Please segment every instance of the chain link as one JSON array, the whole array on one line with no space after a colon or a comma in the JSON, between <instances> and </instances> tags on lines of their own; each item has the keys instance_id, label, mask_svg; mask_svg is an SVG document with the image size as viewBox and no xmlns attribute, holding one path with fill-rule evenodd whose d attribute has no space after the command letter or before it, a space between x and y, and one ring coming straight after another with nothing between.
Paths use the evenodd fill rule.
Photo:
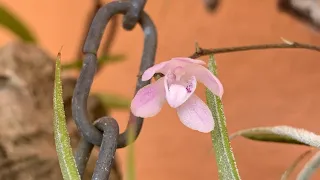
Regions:
<instances>
[{"instance_id":1,"label":"chain link","mask_svg":"<svg viewBox=\"0 0 320 180\"><path fill-rule=\"evenodd\" d=\"M125 15L123 21L123 27L127 30L132 30L135 26L137 23L139 19L143 9L146 3L146 0L131 0L131 7L127 13Z\"/></svg>"},{"instance_id":2,"label":"chain link","mask_svg":"<svg viewBox=\"0 0 320 180\"><path fill-rule=\"evenodd\" d=\"M85 140L86 139L81 138L81 139L78 145L77 150L75 154L75 159L79 174L80 174L81 179L83 179L83 177L85 170L87 164L94 146L94 145Z\"/></svg>"},{"instance_id":3,"label":"chain link","mask_svg":"<svg viewBox=\"0 0 320 180\"><path fill-rule=\"evenodd\" d=\"M112 167L115 154L117 147L117 141L119 133L119 127L117 121L112 118L103 117L98 120L97 120L95 124L97 128L98 129L103 132L103 137L102 142L100 146L100 149L98 159L96 163L96 167L95 167L92 179L95 180L103 180L108 179L109 176L111 171L111 167Z\"/></svg>"},{"instance_id":4,"label":"chain link","mask_svg":"<svg viewBox=\"0 0 320 180\"><path fill-rule=\"evenodd\" d=\"M130 144L127 138L129 129L132 125L135 127L134 140L137 138L141 130L143 123L143 118L135 117L131 112L126 129L123 133L119 134L119 130L118 123L113 118L107 117L99 118L94 124L88 120L87 114L87 103L88 97L97 67L97 54L103 33L107 24L114 15L119 14L124 14L123 24L123 28L127 30L132 30L137 23L142 27L144 34L144 46L139 73L143 72L154 64L157 45L157 34L156 29L151 19L143 10L147 0L133 0L129 2L125 2L113 1L101 7L97 12L93 19L83 48L84 58L83 65L74 92L72 100L72 112L73 118L82 136L75 155L76 162L79 172L82 178L87 163L94 145L100 146L100 150L94 173L92 179L99 180L108 179L117 147L118 148L123 148ZM138 77L135 93L144 86L150 84L151 80L142 82L140 77Z\"/></svg>"}]
</instances>

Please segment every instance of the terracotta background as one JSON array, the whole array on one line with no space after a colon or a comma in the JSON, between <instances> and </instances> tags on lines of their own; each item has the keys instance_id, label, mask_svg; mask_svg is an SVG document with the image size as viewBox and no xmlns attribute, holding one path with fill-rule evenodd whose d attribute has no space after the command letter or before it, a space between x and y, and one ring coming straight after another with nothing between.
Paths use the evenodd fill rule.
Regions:
<instances>
[{"instance_id":1,"label":"terracotta background","mask_svg":"<svg viewBox=\"0 0 320 180\"><path fill-rule=\"evenodd\" d=\"M319 121L320 115L320 80L320 53L304 50L268 50L216 55L219 71L219 76L225 87L225 94L223 100L230 133L238 130L257 126L290 125L307 129L316 132L320 131ZM320 43L320 36L310 28L286 15L276 11L276 0L270 1L246 0L230 1L224 0L220 9L216 14L206 13L202 1L196 0L173 1L167 0L154 0L147 3L146 10L154 21L158 29L158 49L156 61L160 62L176 56L188 56L194 52L194 42L198 41L202 47L223 47L256 44L281 42L280 37L295 41L316 44ZM211 148L210 135L189 130L180 123L174 110L166 105L159 115L153 118L146 119L142 132L135 146L136 150L136 159L137 179L142 180L182 179L187 180L199 179L204 180L217 179L217 172L214 155ZM67 61L75 57L87 14L92 7L91 1L65 0L46 1L32 0L1 0L0 2L18 14L29 26L36 33L42 47L54 57L63 44L63 60ZM242 179L249 180L269 180L280 179L282 172L307 148L298 146L254 142L240 138L231 142ZM97 76L94 85L94 91L105 91L117 93L127 97L132 97L142 49L143 35L139 27L130 32L121 29L112 48L113 53L126 53L127 61L108 66ZM16 38L4 29L0 29L0 46ZM120 122L121 129L125 128L128 112L113 112L114 117ZM123 169L125 169L125 149L119 150ZM204 89L202 85L197 91L204 99ZM202 59L207 60L207 56Z\"/></svg>"}]
</instances>

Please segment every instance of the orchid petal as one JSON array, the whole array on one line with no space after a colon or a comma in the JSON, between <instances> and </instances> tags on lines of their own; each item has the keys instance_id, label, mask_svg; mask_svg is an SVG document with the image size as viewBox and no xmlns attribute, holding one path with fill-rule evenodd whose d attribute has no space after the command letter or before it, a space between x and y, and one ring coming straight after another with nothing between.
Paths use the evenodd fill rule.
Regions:
<instances>
[{"instance_id":1,"label":"orchid petal","mask_svg":"<svg viewBox=\"0 0 320 180\"><path fill-rule=\"evenodd\" d=\"M170 61L167 61L160 63L153 66L149 68L143 73L142 77L142 81L146 81L152 78L156 72L157 73L162 72L162 70L169 62L170 64Z\"/></svg>"},{"instance_id":2,"label":"orchid petal","mask_svg":"<svg viewBox=\"0 0 320 180\"><path fill-rule=\"evenodd\" d=\"M172 69L178 66L184 67L185 66L193 63L196 64L203 65L207 64L205 62L201 60L197 60L189 58L178 57L176 58L172 58L172 59L168 61L162 62L153 66L149 68L143 73L142 77L142 81L146 81L150 79L154 76L155 73L159 73L166 74L168 73L168 70Z\"/></svg>"},{"instance_id":3,"label":"orchid petal","mask_svg":"<svg viewBox=\"0 0 320 180\"><path fill-rule=\"evenodd\" d=\"M174 84L169 85L170 83L170 74L167 74L164 78L164 83L166 98L168 103L172 108L176 108L178 107L186 101L194 92L196 88L197 82L195 77L193 75L191 78L186 84L187 85L179 84Z\"/></svg>"},{"instance_id":4,"label":"orchid petal","mask_svg":"<svg viewBox=\"0 0 320 180\"><path fill-rule=\"evenodd\" d=\"M214 120L211 112L207 105L197 96L194 93L186 102L177 108L177 113L182 123L189 128L195 130L205 133L207 133L213 130L214 128Z\"/></svg>"},{"instance_id":5,"label":"orchid petal","mask_svg":"<svg viewBox=\"0 0 320 180\"><path fill-rule=\"evenodd\" d=\"M224 91L223 87L219 79L211 73L208 69L203 66L199 65L195 65L191 66L188 66L187 71L186 69L187 73L188 73L195 76L197 80L203 84L214 94L222 98Z\"/></svg>"},{"instance_id":6,"label":"orchid petal","mask_svg":"<svg viewBox=\"0 0 320 180\"><path fill-rule=\"evenodd\" d=\"M188 58L184 57L175 57L177 58L173 58L172 60L184 61L184 62L193 63L201 65L206 65L206 63L205 62L201 60Z\"/></svg>"},{"instance_id":7,"label":"orchid petal","mask_svg":"<svg viewBox=\"0 0 320 180\"><path fill-rule=\"evenodd\" d=\"M165 101L165 92L163 83L164 79L165 78L161 78L157 80L157 81L142 88L137 92L131 103L131 110L134 116L146 118L154 116L159 113L162 108L163 104Z\"/></svg>"}]
</instances>

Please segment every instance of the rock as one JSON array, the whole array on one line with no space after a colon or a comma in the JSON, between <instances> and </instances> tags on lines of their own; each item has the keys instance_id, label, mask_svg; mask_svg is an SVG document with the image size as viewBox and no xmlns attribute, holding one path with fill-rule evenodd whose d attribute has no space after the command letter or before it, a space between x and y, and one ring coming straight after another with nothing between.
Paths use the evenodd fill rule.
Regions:
<instances>
[{"instance_id":1,"label":"rock","mask_svg":"<svg viewBox=\"0 0 320 180\"><path fill-rule=\"evenodd\" d=\"M55 148L53 133L53 111L52 102L54 75L54 63L53 58L49 57L42 49L30 44L24 44L20 42L13 42L0 49L0 116L0 179L3 180L58 180L62 178ZM72 119L70 106L73 89L76 79L63 79L64 94L64 98L66 109L66 113L68 120L68 126L73 148L79 140L79 135ZM89 105L89 115L92 120L105 114L101 111L102 107L97 99L90 99L88 103ZM97 154L94 150L89 161L85 179L91 179L91 175L94 167L89 167L94 165L97 158ZM112 170L110 180L117 180L122 178L116 166Z\"/></svg>"}]
</instances>

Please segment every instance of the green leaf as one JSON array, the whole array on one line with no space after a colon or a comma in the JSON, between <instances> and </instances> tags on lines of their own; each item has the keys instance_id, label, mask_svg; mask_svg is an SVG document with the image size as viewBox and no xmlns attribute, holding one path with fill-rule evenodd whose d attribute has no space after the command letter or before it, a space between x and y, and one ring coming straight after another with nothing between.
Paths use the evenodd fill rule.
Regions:
<instances>
[{"instance_id":1,"label":"green leaf","mask_svg":"<svg viewBox=\"0 0 320 180\"><path fill-rule=\"evenodd\" d=\"M312 151L311 149L307 151L302 154L294 161L282 175L281 180L285 180L289 179L289 177L301 161L305 159Z\"/></svg>"},{"instance_id":2,"label":"green leaf","mask_svg":"<svg viewBox=\"0 0 320 180\"><path fill-rule=\"evenodd\" d=\"M130 106L130 99L123 97L120 96L115 94L97 93L93 93L92 96L96 96L102 103L104 107L104 108L109 109L109 108L116 109L128 109Z\"/></svg>"},{"instance_id":3,"label":"green leaf","mask_svg":"<svg viewBox=\"0 0 320 180\"><path fill-rule=\"evenodd\" d=\"M29 42L36 43L36 39L32 34L31 32L25 25L21 20L5 7L0 4L0 24L12 32L17 36L24 41Z\"/></svg>"},{"instance_id":4,"label":"green leaf","mask_svg":"<svg viewBox=\"0 0 320 180\"><path fill-rule=\"evenodd\" d=\"M288 126L276 126L272 127L260 127L249 129L239 131L235 133L230 136L230 140L238 136L242 136L249 139L253 140L271 142L284 143L305 145L320 148L320 136L306 130L292 127Z\"/></svg>"},{"instance_id":5,"label":"green leaf","mask_svg":"<svg viewBox=\"0 0 320 180\"><path fill-rule=\"evenodd\" d=\"M312 174L314 174L316 170L320 167L320 151L318 151L305 165L298 175L297 180L307 180L311 179Z\"/></svg>"},{"instance_id":6,"label":"green leaf","mask_svg":"<svg viewBox=\"0 0 320 180\"><path fill-rule=\"evenodd\" d=\"M59 51L59 53L56 62L55 72L54 91L53 103L54 111L54 133L55 143L59 161L60 166L64 180L80 180L80 176L78 172L70 143L70 138L67 130L66 119L64 109L63 99L62 92L62 86L60 74L61 68L61 55Z\"/></svg>"},{"instance_id":7,"label":"green leaf","mask_svg":"<svg viewBox=\"0 0 320 180\"><path fill-rule=\"evenodd\" d=\"M107 56L103 56L99 58L98 59L98 67L100 67L108 63L112 63L121 61L125 59L125 56L123 55L105 55ZM78 69L78 70L82 68L82 65L83 61L81 60L76 60L72 62L67 64L62 65L62 68L63 70Z\"/></svg>"},{"instance_id":8,"label":"green leaf","mask_svg":"<svg viewBox=\"0 0 320 180\"><path fill-rule=\"evenodd\" d=\"M226 124L226 119L224 115L223 106L220 98L212 93L209 89L206 89L206 96L208 105L213 115L215 122L215 127L211 134L213 146L216 154L216 161L218 166L219 180L237 180L241 179L239 175L234 156L230 144ZM209 61L209 70L215 75L217 75L216 64L213 55L211 55Z\"/></svg>"}]
</instances>

